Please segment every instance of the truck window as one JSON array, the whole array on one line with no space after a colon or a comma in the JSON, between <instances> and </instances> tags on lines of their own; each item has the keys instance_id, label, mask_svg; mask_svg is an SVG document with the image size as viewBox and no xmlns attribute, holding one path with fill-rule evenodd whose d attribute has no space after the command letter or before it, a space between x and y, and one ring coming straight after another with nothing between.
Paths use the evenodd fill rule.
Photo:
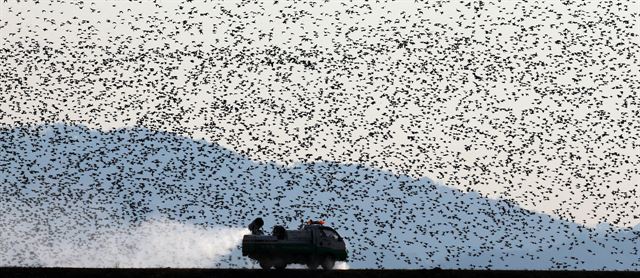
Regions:
<instances>
[{"instance_id":1,"label":"truck window","mask_svg":"<svg viewBox=\"0 0 640 278\"><path fill-rule=\"evenodd\" d=\"M339 237L337 233L331 230L326 229L322 229L324 230L321 230L323 235L324 236L337 240L338 240Z\"/></svg>"},{"instance_id":2,"label":"truck window","mask_svg":"<svg viewBox=\"0 0 640 278\"><path fill-rule=\"evenodd\" d=\"M326 231L321 229L320 232L321 237L327 237L327 234L324 232Z\"/></svg>"}]
</instances>

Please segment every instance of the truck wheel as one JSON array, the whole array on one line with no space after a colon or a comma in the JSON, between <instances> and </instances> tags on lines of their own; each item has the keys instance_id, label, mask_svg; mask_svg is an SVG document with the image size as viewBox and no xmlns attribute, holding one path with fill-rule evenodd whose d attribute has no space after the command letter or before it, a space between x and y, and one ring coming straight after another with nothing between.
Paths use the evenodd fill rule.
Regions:
<instances>
[{"instance_id":1,"label":"truck wheel","mask_svg":"<svg viewBox=\"0 0 640 278\"><path fill-rule=\"evenodd\" d=\"M261 260L260 262L259 260L259 265L260 265L262 269L270 269L271 267L271 263L266 260Z\"/></svg>"},{"instance_id":2,"label":"truck wheel","mask_svg":"<svg viewBox=\"0 0 640 278\"><path fill-rule=\"evenodd\" d=\"M318 260L315 258L311 258L307 263L307 264L308 269L314 270L318 268L319 264Z\"/></svg>"},{"instance_id":3,"label":"truck wheel","mask_svg":"<svg viewBox=\"0 0 640 278\"><path fill-rule=\"evenodd\" d=\"M331 256L327 256L323 259L322 264L322 268L325 270L330 270L334 267L335 261L335 259Z\"/></svg>"},{"instance_id":4,"label":"truck wheel","mask_svg":"<svg viewBox=\"0 0 640 278\"><path fill-rule=\"evenodd\" d=\"M276 264L275 267L276 269L281 270L285 269L287 265L286 263L281 263L283 264Z\"/></svg>"}]
</instances>

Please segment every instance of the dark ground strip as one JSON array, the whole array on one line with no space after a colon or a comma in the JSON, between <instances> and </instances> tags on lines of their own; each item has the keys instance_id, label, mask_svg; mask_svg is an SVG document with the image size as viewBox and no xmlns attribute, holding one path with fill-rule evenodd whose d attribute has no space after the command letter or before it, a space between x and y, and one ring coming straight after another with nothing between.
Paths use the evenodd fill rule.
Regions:
<instances>
[{"instance_id":1,"label":"dark ground strip","mask_svg":"<svg viewBox=\"0 0 640 278\"><path fill-rule=\"evenodd\" d=\"M152 277L156 278L167 277L257 277L263 278L270 277L302 277L307 278L320 277L324 278L337 277L370 277L374 278L391 277L395 278L410 277L430 277L441 278L464 277L478 278L489 277L516 277L520 278L539 277L560 277L564 278L579 277L640 277L640 272L626 271L517 271L511 270L507 271L491 270L336 270L332 271L292 269L280 271L274 270L266 271L258 269L173 269L169 268L161 269L120 269L110 268L106 269L86 268L0 268L0 277Z\"/></svg>"}]
</instances>

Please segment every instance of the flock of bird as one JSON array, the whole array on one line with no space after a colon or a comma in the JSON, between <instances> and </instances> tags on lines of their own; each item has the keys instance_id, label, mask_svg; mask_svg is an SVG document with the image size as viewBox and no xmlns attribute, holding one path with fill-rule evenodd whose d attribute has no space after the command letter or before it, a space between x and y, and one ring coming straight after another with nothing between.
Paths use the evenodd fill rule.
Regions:
<instances>
[{"instance_id":1,"label":"flock of bird","mask_svg":"<svg viewBox=\"0 0 640 278\"><path fill-rule=\"evenodd\" d=\"M323 218L348 240L351 267L408 268L640 269L639 245L640 117L638 106L640 36L638 3L631 1L568 1L537 3L513 1L438 1L434 3L331 1L34 1L4 1L0 6L0 213L0 252L0 265L39 265L38 248L69 240L80 247L99 233L107 233L159 217L202 226L217 225L242 227L259 215L268 223L294 228L308 218ZM221 262L223 266L244 267L247 261L236 252Z\"/></svg>"}]
</instances>

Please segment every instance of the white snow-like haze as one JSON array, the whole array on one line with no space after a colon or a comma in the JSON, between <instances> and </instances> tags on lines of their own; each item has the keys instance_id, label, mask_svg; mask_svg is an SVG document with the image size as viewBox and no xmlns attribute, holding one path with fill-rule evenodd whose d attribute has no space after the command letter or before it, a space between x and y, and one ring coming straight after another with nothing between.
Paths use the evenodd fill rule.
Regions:
<instances>
[{"instance_id":1,"label":"white snow-like haze","mask_svg":"<svg viewBox=\"0 0 640 278\"><path fill-rule=\"evenodd\" d=\"M247 228L209 227L203 227L165 220L151 220L123 229L117 229L107 228L90 231L77 230L73 227L68 227L69 231L61 239L44 236L35 238L27 237L22 233L7 234L3 233L1 246L9 242L13 244L8 248L4 246L4 251L0 256L0 265L5 266L74 267L131 267L135 268L158 267L196 267L203 268L219 266L219 259L229 254L239 246L243 235L248 233ZM21 231L22 229L14 227L5 231ZM29 225L29 223L13 222L14 225Z\"/></svg>"}]
</instances>

